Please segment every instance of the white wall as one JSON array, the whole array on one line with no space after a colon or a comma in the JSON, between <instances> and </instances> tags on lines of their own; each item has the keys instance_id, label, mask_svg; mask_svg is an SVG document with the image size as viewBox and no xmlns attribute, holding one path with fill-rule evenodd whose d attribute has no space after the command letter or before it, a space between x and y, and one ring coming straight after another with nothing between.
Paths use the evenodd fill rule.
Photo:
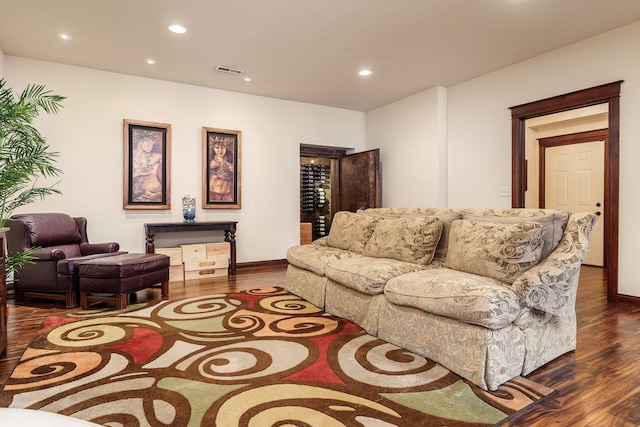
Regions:
<instances>
[{"instance_id":1,"label":"white wall","mask_svg":"<svg viewBox=\"0 0 640 427\"><path fill-rule=\"evenodd\" d=\"M510 199L501 200L496 197L498 186L511 184L511 124L509 107L624 79L621 90L620 135L620 224L619 293L629 295L640 296L640 281L635 267L640 249L640 223L637 219L640 203L636 186L640 179L640 169L636 164L640 156L640 122L637 118L640 114L640 58L637 54L637 45L640 38L640 21L618 29L449 88L448 94L449 116L449 206L510 206Z\"/></svg>"},{"instance_id":2,"label":"white wall","mask_svg":"<svg viewBox=\"0 0 640 427\"><path fill-rule=\"evenodd\" d=\"M61 154L57 163L64 173L58 186L63 196L49 196L43 201L21 208L21 212L63 212L88 218L90 240L94 242L118 241L123 251L144 252L144 222L182 221L181 198L188 193L196 195L200 206L202 189L201 128L205 126L242 131L242 206L241 210L197 209L196 220L238 220L237 240L238 262L284 259L287 248L299 242L299 143L307 143L363 149L365 145L364 113L223 91L8 56L4 56L4 72L8 85L20 92L29 83L43 84L53 92L67 97L61 112L53 116L41 115L35 124L54 150ZM171 156L171 210L123 210L123 123L124 118L172 124Z\"/></svg>"},{"instance_id":3,"label":"white wall","mask_svg":"<svg viewBox=\"0 0 640 427\"><path fill-rule=\"evenodd\" d=\"M446 113L447 91L442 87L436 87L368 112L366 118L367 148L380 148L381 164L383 206L388 207L408 206L415 207L446 207L446 166Z\"/></svg>"}]
</instances>

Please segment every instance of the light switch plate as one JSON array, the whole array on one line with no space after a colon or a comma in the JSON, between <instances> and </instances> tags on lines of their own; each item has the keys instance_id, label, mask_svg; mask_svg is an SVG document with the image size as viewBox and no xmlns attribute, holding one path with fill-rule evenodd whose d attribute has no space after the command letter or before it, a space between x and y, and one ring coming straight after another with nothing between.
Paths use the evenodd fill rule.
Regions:
<instances>
[{"instance_id":1,"label":"light switch plate","mask_svg":"<svg viewBox=\"0 0 640 427\"><path fill-rule=\"evenodd\" d=\"M503 187L499 187L498 190L498 196L501 197L510 197L511 195L511 188L507 186Z\"/></svg>"}]
</instances>

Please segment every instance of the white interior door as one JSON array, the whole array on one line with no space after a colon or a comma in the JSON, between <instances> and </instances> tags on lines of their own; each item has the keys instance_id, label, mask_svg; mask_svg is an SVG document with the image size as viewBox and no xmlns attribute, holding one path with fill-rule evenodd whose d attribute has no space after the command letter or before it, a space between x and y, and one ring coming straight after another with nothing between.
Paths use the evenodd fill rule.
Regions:
<instances>
[{"instance_id":1,"label":"white interior door","mask_svg":"<svg viewBox=\"0 0 640 427\"><path fill-rule=\"evenodd\" d=\"M545 148L545 208L567 210L574 212L582 212L586 211L600 213L595 227L591 234L589 250L583 262L590 265L603 266L604 262L603 250L604 246L604 220L605 210L603 205L604 197L604 140Z\"/></svg>"}]
</instances>

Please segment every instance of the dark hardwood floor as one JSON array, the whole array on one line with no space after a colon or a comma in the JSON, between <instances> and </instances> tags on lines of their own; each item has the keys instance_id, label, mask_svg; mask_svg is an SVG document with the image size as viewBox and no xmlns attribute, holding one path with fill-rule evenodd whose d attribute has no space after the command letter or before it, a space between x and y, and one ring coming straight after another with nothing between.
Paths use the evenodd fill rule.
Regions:
<instances>
[{"instance_id":1,"label":"dark hardwood floor","mask_svg":"<svg viewBox=\"0 0 640 427\"><path fill-rule=\"evenodd\" d=\"M583 266L577 301L578 325L578 342L576 351L566 354L532 373L528 378L557 390L555 394L539 404L505 422L503 426L640 426L640 307L626 304L607 304L606 299L605 273L602 269ZM6 381L43 318L48 315L66 313L60 302L32 300L16 305L14 300L9 300L10 317L8 325L9 345L6 358L0 358L0 385ZM206 282L170 283L170 300L206 294L284 285L285 268L278 266L244 268L240 267L236 276L222 277ZM159 288L138 292L138 301L152 300L160 297Z\"/></svg>"}]
</instances>

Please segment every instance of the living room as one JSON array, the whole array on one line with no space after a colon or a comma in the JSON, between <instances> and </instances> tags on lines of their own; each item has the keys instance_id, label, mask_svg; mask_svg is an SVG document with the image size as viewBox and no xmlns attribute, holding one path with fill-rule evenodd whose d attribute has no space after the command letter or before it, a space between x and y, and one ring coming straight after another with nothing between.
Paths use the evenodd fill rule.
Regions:
<instances>
[{"instance_id":1,"label":"living room","mask_svg":"<svg viewBox=\"0 0 640 427\"><path fill-rule=\"evenodd\" d=\"M510 107L622 79L620 122L620 230L619 293L640 297L640 284L636 281L634 253L639 249L632 212L638 208L631 193L640 171L628 164L634 157L634 142L640 130L633 118L640 100L635 84L634 42L640 31L640 23L635 23L446 88L437 86L366 112L288 101L174 83L6 55L1 56L0 73L12 87L20 89L30 83L44 84L49 90L67 97L59 114L40 117L36 123L53 150L60 153L58 165L63 172L58 187L63 194L26 207L23 211L59 211L89 217L89 234L93 240L116 240L127 251L144 251L143 223L181 220L181 198L189 193L201 200L201 130L203 126L243 131L242 171L242 210L197 210L197 220L238 220L238 263L283 259L287 248L299 241L299 147L300 143L344 147L357 151L377 148L381 150L383 206L510 207L511 199L498 196L497 189L511 184L511 134ZM122 119L141 120L171 124L171 210L122 210ZM431 184L422 186L406 186L406 179ZM468 176L473 176L473 186L469 185ZM277 166L277 174L267 173Z\"/></svg>"},{"instance_id":2,"label":"living room","mask_svg":"<svg viewBox=\"0 0 640 427\"><path fill-rule=\"evenodd\" d=\"M299 242L299 147L300 143L342 147L357 151L380 148L383 173L383 206L447 207L511 207L511 198L498 196L497 188L511 185L511 120L509 107L621 80L620 137L620 201L619 294L640 298L634 255L640 248L639 230L633 215L640 203L634 193L640 170L631 163L639 156L640 124L634 115L640 112L640 82L636 40L640 40L640 20L452 85L435 85L396 101L364 111L246 94L33 59L0 52L0 76L18 90L31 83L44 84L49 90L67 97L59 114L39 117L37 127L60 156L57 163L63 172L58 187L63 194L23 208L20 212L61 212L87 217L91 241L117 241L126 252L144 252L144 223L182 221L181 198L189 193L199 198L195 220L238 220L237 252L238 264L283 260L287 249ZM123 210L123 118L171 124L171 210ZM202 166L201 127L242 130L242 208L237 210L201 209ZM408 181L424 185L407 185Z\"/></svg>"},{"instance_id":3,"label":"living room","mask_svg":"<svg viewBox=\"0 0 640 427\"><path fill-rule=\"evenodd\" d=\"M299 240L299 143L344 147L359 151L380 147L383 172L383 206L419 206L510 207L511 199L497 196L497 187L511 185L511 127L509 107L623 79L621 97L620 229L627 230L620 237L619 293L640 297L640 286L635 279L634 254L638 249L632 212L637 208L628 193L638 179L636 168L625 165L634 157L635 145L631 144L640 130L633 119L639 95L635 89L634 41L640 31L640 23L635 23L447 88L435 87L367 112L356 111L253 96L4 55L0 73L15 89L36 82L67 98L59 115L39 117L38 126L54 151L60 152L58 163L63 172L58 187L64 195L50 197L42 202L25 208L29 211L58 211L89 216L90 237L95 240L117 240L127 251L144 251L143 223L179 220L181 198L189 193L201 198L201 128L205 126L243 131L242 210L197 210L196 218L203 220L238 220L238 263L283 259L286 249ZM123 211L122 207L122 119L142 120L172 124L171 183L172 210ZM406 185L405 175L415 181L435 184L418 187ZM277 165L278 174L266 173ZM474 186L469 185L468 177L473 176Z\"/></svg>"}]
</instances>

